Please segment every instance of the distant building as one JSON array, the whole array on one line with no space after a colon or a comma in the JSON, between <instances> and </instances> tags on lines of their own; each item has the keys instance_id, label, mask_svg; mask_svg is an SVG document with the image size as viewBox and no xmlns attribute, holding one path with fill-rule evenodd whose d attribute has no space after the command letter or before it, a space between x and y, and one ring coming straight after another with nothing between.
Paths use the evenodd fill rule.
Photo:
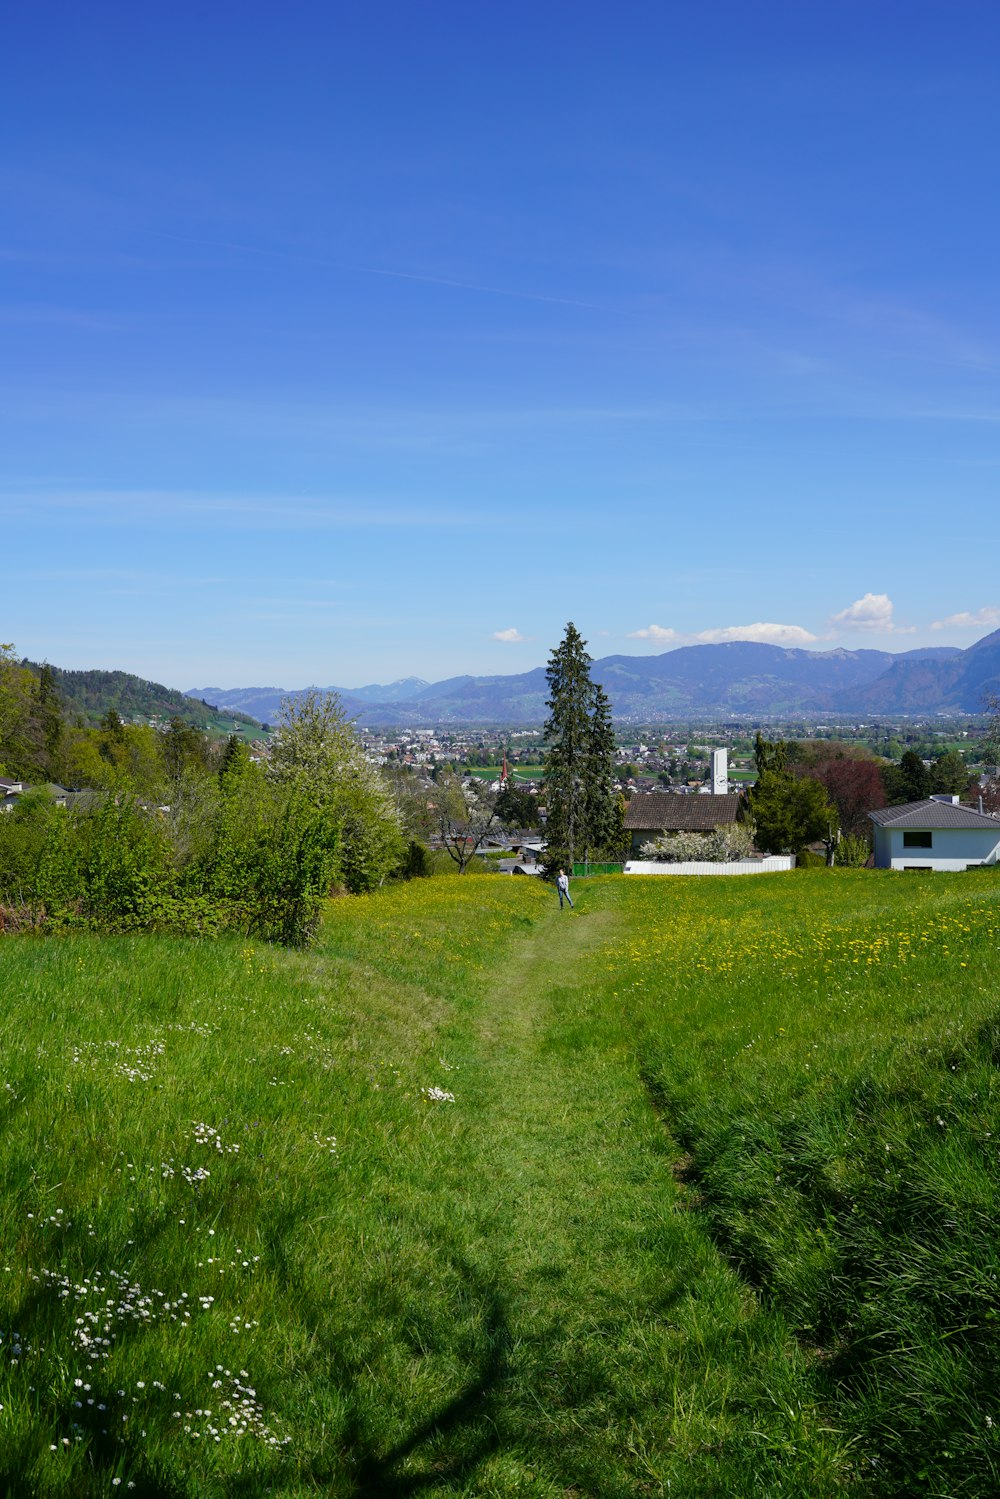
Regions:
<instances>
[{"instance_id":1,"label":"distant building","mask_svg":"<svg viewBox=\"0 0 1000 1499\"><path fill-rule=\"evenodd\" d=\"M45 792L56 806L64 809L89 804L96 794L90 790L70 791L54 783L42 783L31 785L24 782L14 782L0 777L0 811L12 811L16 806L21 796L31 792Z\"/></svg>"},{"instance_id":2,"label":"distant building","mask_svg":"<svg viewBox=\"0 0 1000 1499\"><path fill-rule=\"evenodd\" d=\"M957 796L933 796L924 800L880 809L869 813L874 829L874 864L877 869L961 871L982 864L993 864L1000 861L1000 820L984 812L960 804Z\"/></svg>"}]
</instances>

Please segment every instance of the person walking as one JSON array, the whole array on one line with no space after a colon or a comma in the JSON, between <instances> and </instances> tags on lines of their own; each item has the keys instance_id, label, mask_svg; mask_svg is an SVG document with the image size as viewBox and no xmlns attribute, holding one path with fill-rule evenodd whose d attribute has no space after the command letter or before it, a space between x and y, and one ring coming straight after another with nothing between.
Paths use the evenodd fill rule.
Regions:
<instances>
[{"instance_id":1,"label":"person walking","mask_svg":"<svg viewBox=\"0 0 1000 1499\"><path fill-rule=\"evenodd\" d=\"M575 907L569 892L569 878L564 869L560 868L557 879L557 888L559 897L560 909L563 908L564 898L567 902L572 910Z\"/></svg>"}]
</instances>

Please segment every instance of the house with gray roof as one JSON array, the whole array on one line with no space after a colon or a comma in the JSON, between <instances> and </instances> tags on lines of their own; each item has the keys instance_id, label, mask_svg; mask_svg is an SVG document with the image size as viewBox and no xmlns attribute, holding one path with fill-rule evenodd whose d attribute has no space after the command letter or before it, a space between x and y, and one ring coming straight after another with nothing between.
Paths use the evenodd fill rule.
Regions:
<instances>
[{"instance_id":1,"label":"house with gray roof","mask_svg":"<svg viewBox=\"0 0 1000 1499\"><path fill-rule=\"evenodd\" d=\"M1000 820L980 810L961 805L957 796L938 795L919 801L880 809L870 813L874 835L874 867L884 869L963 871L973 866L1000 862Z\"/></svg>"}]
</instances>

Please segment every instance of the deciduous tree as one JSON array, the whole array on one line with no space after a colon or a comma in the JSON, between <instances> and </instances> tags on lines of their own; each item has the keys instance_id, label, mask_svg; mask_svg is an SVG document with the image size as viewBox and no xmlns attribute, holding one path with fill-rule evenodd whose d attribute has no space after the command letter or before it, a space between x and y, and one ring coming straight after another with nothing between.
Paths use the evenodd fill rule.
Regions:
<instances>
[{"instance_id":1,"label":"deciduous tree","mask_svg":"<svg viewBox=\"0 0 1000 1499\"><path fill-rule=\"evenodd\" d=\"M465 780L453 773L439 778L436 791L437 827L442 846L458 867L458 873L464 874L472 860L497 824L497 795L485 784L470 776Z\"/></svg>"},{"instance_id":2,"label":"deciduous tree","mask_svg":"<svg viewBox=\"0 0 1000 1499\"><path fill-rule=\"evenodd\" d=\"M887 804L880 763L872 758L837 754L829 758L819 759L809 765L808 774L823 786L837 810L840 828L845 835L867 838L870 832L869 813Z\"/></svg>"},{"instance_id":3,"label":"deciduous tree","mask_svg":"<svg viewBox=\"0 0 1000 1499\"><path fill-rule=\"evenodd\" d=\"M374 765L368 760L336 693L309 692L301 697L284 701L272 745L269 774L280 784L293 788L323 816L331 840L337 844L339 875L352 892L375 889L398 864L405 850L401 821L391 793Z\"/></svg>"},{"instance_id":4,"label":"deciduous tree","mask_svg":"<svg viewBox=\"0 0 1000 1499\"><path fill-rule=\"evenodd\" d=\"M30 671L20 665L15 658L13 644L0 644L0 772L14 778L29 775L32 762L33 741L31 731L32 706L36 687L36 679Z\"/></svg>"},{"instance_id":5,"label":"deciduous tree","mask_svg":"<svg viewBox=\"0 0 1000 1499\"><path fill-rule=\"evenodd\" d=\"M750 794L750 805L755 826L757 846L765 853L797 853L809 843L829 839L837 826L837 812L820 783L810 777L796 778L784 770L764 770Z\"/></svg>"},{"instance_id":6,"label":"deciduous tree","mask_svg":"<svg viewBox=\"0 0 1000 1499\"><path fill-rule=\"evenodd\" d=\"M988 694L983 701L989 715L987 731L982 747L983 751L984 763L990 766L1000 765L1000 695Z\"/></svg>"},{"instance_id":7,"label":"deciduous tree","mask_svg":"<svg viewBox=\"0 0 1000 1499\"><path fill-rule=\"evenodd\" d=\"M51 666L43 664L39 672L33 697L32 714L33 737L36 743L36 765L42 776L47 780L56 781L62 774L62 751L65 728L62 706Z\"/></svg>"}]
</instances>

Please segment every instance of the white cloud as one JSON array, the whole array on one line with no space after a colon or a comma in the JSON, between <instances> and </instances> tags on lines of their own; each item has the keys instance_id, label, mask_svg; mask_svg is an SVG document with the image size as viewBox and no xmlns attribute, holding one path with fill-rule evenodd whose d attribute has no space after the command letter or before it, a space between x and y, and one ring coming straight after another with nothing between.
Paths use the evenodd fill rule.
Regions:
<instances>
[{"instance_id":1,"label":"white cloud","mask_svg":"<svg viewBox=\"0 0 1000 1499\"><path fill-rule=\"evenodd\" d=\"M674 645L720 643L735 641L753 641L785 646L806 646L816 642L817 637L802 626L767 622L757 622L752 624L713 628L690 634L686 634L654 624L629 633L626 638L633 639L651 640L659 644Z\"/></svg>"},{"instance_id":2,"label":"white cloud","mask_svg":"<svg viewBox=\"0 0 1000 1499\"><path fill-rule=\"evenodd\" d=\"M495 640L506 643L520 643L526 639L515 627L494 631L491 637Z\"/></svg>"},{"instance_id":3,"label":"white cloud","mask_svg":"<svg viewBox=\"0 0 1000 1499\"><path fill-rule=\"evenodd\" d=\"M798 625L764 622L717 628L698 632L694 638L699 643L721 643L735 641L751 641L782 646L807 646L816 643L818 636Z\"/></svg>"},{"instance_id":4,"label":"white cloud","mask_svg":"<svg viewBox=\"0 0 1000 1499\"><path fill-rule=\"evenodd\" d=\"M834 628L885 633L904 632L893 620L894 607L888 595L869 592L845 609L830 617L829 624Z\"/></svg>"},{"instance_id":5,"label":"white cloud","mask_svg":"<svg viewBox=\"0 0 1000 1499\"><path fill-rule=\"evenodd\" d=\"M650 626L627 633L626 638L631 639L650 640L662 644L680 643L689 639L671 628L666 628L652 623Z\"/></svg>"},{"instance_id":6,"label":"white cloud","mask_svg":"<svg viewBox=\"0 0 1000 1499\"><path fill-rule=\"evenodd\" d=\"M957 629L980 629L993 630L1000 627L1000 607L993 605L987 605L975 612L961 612L932 623L931 628L937 630L952 628Z\"/></svg>"}]
</instances>

